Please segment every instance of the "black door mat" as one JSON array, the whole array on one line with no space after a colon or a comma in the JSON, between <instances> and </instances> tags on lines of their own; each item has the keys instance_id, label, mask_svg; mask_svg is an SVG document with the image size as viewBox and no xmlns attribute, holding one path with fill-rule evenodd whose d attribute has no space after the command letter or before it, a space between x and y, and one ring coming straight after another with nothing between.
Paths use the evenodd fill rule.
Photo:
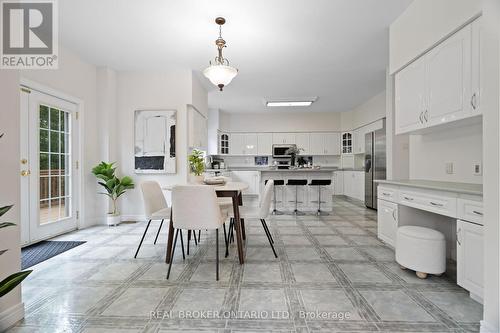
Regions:
<instances>
[{"instance_id":1,"label":"black door mat","mask_svg":"<svg viewBox=\"0 0 500 333\"><path fill-rule=\"evenodd\" d=\"M41 242L22 248L22 268L23 270L60 254L73 248L85 243L85 241L41 241Z\"/></svg>"}]
</instances>

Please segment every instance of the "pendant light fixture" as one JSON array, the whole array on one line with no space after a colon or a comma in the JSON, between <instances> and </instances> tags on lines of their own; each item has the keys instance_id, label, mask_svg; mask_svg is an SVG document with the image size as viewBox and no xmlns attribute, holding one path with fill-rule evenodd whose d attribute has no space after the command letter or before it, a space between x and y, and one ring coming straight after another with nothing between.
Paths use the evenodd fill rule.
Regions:
<instances>
[{"instance_id":1,"label":"pendant light fixture","mask_svg":"<svg viewBox=\"0 0 500 333\"><path fill-rule=\"evenodd\" d=\"M233 78L237 75L238 71L237 69L229 65L229 61L223 57L222 53L222 49L226 47L226 43L221 34L221 29L223 24L225 24L225 19L221 17L217 17L215 21L219 26L219 36L215 42L218 50L218 54L213 61L209 61L209 66L203 72L204 76L210 80L212 84L216 85L222 91L224 87L230 83Z\"/></svg>"}]
</instances>

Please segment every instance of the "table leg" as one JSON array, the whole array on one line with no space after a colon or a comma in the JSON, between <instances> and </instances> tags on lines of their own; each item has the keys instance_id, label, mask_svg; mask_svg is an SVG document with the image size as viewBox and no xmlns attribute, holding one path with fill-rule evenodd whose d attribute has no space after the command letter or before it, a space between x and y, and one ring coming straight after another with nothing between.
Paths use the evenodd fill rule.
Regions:
<instances>
[{"instance_id":1,"label":"table leg","mask_svg":"<svg viewBox=\"0 0 500 333\"><path fill-rule=\"evenodd\" d=\"M244 264L244 256L243 241L242 236L241 221L239 213L239 199L237 194L236 194L232 196L233 205L234 217L234 221L236 232L237 244L239 260L240 264Z\"/></svg>"},{"instance_id":2,"label":"table leg","mask_svg":"<svg viewBox=\"0 0 500 333\"><path fill-rule=\"evenodd\" d=\"M171 211L170 218L170 219L168 231L168 237L166 253L166 257L165 262L169 264L170 260L172 252L172 248L174 233L173 220L172 216L172 212Z\"/></svg>"}]
</instances>

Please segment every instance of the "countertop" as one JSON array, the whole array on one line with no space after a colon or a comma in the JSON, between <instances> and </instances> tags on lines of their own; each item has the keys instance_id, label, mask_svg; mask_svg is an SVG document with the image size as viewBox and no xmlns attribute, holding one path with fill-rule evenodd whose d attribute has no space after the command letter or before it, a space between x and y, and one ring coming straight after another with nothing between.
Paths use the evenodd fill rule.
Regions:
<instances>
[{"instance_id":1,"label":"countertop","mask_svg":"<svg viewBox=\"0 0 500 333\"><path fill-rule=\"evenodd\" d=\"M426 189L436 190L450 192L465 194L476 195L483 196L483 185L481 184L462 183L454 182L449 182L426 180L376 180L374 181L380 184L384 184L404 186Z\"/></svg>"},{"instance_id":2,"label":"countertop","mask_svg":"<svg viewBox=\"0 0 500 333\"><path fill-rule=\"evenodd\" d=\"M206 172L219 172L242 171L250 171L273 172L322 172L345 171L361 171L365 172L363 168L349 168L329 167L331 166L325 167L321 167L318 169L307 168L289 169L277 169L272 167L266 166L242 166L240 167L230 167L223 169L206 169Z\"/></svg>"}]
</instances>

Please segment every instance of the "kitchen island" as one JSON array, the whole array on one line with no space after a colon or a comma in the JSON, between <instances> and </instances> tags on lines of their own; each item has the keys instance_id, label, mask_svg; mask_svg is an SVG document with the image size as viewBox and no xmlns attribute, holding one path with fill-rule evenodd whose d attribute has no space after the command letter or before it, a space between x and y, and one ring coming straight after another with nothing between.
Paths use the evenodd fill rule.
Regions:
<instances>
[{"instance_id":1,"label":"kitchen island","mask_svg":"<svg viewBox=\"0 0 500 333\"><path fill-rule=\"evenodd\" d=\"M218 170L223 175L231 178L233 181L249 183L249 188L243 192L245 206L258 206L261 193L263 193L265 181L269 179L278 180L284 180L286 184L289 179L306 179L308 184L314 179L327 179L331 180L331 186L321 186L321 209L327 211L331 211L333 204L333 191L334 181L333 172L340 170L335 167L313 168L301 168L279 169L271 167L231 167L224 170ZM318 207L318 186L298 186L297 193L298 209L302 211L312 213L317 211ZM294 210L296 190L295 186L276 186L276 205L277 209L286 213L290 213ZM215 172L216 170L208 170L208 172Z\"/></svg>"}]
</instances>

